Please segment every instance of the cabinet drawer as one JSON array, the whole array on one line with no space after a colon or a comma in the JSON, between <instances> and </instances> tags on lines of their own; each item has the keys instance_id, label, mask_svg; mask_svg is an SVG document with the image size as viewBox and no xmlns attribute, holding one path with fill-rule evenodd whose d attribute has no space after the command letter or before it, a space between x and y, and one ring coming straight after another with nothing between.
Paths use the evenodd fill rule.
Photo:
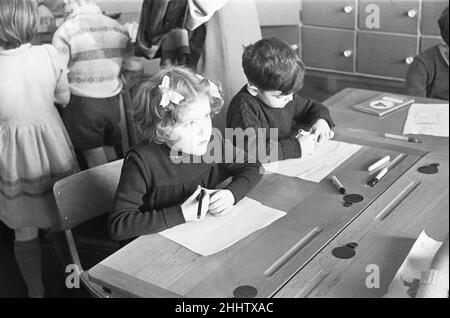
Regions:
<instances>
[{"instance_id":1,"label":"cabinet drawer","mask_svg":"<svg viewBox=\"0 0 450 318\"><path fill-rule=\"evenodd\" d=\"M357 42L357 72L362 73L384 76L398 78L405 78L408 67L407 59L412 58L416 55L417 45L417 37L409 36L382 34L375 34L367 32L359 32ZM409 59L408 62L413 62Z\"/></svg>"},{"instance_id":2,"label":"cabinet drawer","mask_svg":"<svg viewBox=\"0 0 450 318\"><path fill-rule=\"evenodd\" d=\"M292 25L299 24L300 5L298 0L257 0L255 1L261 26L278 25Z\"/></svg>"},{"instance_id":3,"label":"cabinet drawer","mask_svg":"<svg viewBox=\"0 0 450 318\"><path fill-rule=\"evenodd\" d=\"M386 0L382 1L366 0L359 0L359 20L358 24L360 29L365 30L390 32L394 32L412 34L417 34L418 28L419 8L420 4L419 0L410 0L406 1L402 0ZM367 24L367 21L370 17L372 12L370 9L372 4L379 7L379 19L380 23L379 28L370 28L371 26ZM367 9L370 12L366 12Z\"/></svg>"},{"instance_id":4,"label":"cabinet drawer","mask_svg":"<svg viewBox=\"0 0 450 318\"><path fill-rule=\"evenodd\" d=\"M265 26L261 27L262 38L276 37L285 41L298 50L300 41L300 27L297 25L293 26Z\"/></svg>"},{"instance_id":5,"label":"cabinet drawer","mask_svg":"<svg viewBox=\"0 0 450 318\"><path fill-rule=\"evenodd\" d=\"M355 31L337 30L333 30L310 27L302 27L302 45L301 49L304 63L308 67L324 68L329 69L351 72L354 72L354 56L355 46L354 42L355 36Z\"/></svg>"},{"instance_id":6,"label":"cabinet drawer","mask_svg":"<svg viewBox=\"0 0 450 318\"><path fill-rule=\"evenodd\" d=\"M356 24L355 20L356 0L303 0L302 3L301 16L301 20L304 25L320 26L341 28L354 29Z\"/></svg>"},{"instance_id":7,"label":"cabinet drawer","mask_svg":"<svg viewBox=\"0 0 450 318\"><path fill-rule=\"evenodd\" d=\"M422 9L421 30L422 34L427 35L440 35L440 31L437 22L443 11L449 4L449 0L422 0Z\"/></svg>"},{"instance_id":8,"label":"cabinet drawer","mask_svg":"<svg viewBox=\"0 0 450 318\"><path fill-rule=\"evenodd\" d=\"M438 44L441 42L441 38L431 37L421 37L420 50L420 52L422 52L433 46Z\"/></svg>"}]
</instances>

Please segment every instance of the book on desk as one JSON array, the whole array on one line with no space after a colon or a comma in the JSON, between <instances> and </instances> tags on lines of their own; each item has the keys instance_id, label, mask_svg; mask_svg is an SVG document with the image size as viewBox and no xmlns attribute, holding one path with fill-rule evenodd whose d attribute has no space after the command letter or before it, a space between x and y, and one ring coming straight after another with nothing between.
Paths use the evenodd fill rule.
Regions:
<instances>
[{"instance_id":1,"label":"book on desk","mask_svg":"<svg viewBox=\"0 0 450 318\"><path fill-rule=\"evenodd\" d=\"M384 94L379 94L357 105L353 106L353 109L379 117L384 116L396 110L400 109L409 105L413 103L414 99L404 97L390 94Z\"/></svg>"}]
</instances>

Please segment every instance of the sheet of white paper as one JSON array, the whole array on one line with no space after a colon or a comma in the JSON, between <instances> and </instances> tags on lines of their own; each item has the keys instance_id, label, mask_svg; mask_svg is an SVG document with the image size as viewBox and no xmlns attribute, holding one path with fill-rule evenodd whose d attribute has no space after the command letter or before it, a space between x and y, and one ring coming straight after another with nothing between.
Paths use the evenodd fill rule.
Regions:
<instances>
[{"instance_id":1,"label":"sheet of white paper","mask_svg":"<svg viewBox=\"0 0 450 318\"><path fill-rule=\"evenodd\" d=\"M403 131L403 134L418 134L438 136L449 137L449 104L414 104L410 107Z\"/></svg>"},{"instance_id":2,"label":"sheet of white paper","mask_svg":"<svg viewBox=\"0 0 450 318\"><path fill-rule=\"evenodd\" d=\"M329 141L318 143L315 151L311 154L298 159L291 159L268 163L263 165L266 170L266 173L276 173L299 178L314 182L319 182L359 150L362 146L330 140Z\"/></svg>"},{"instance_id":3,"label":"sheet of white paper","mask_svg":"<svg viewBox=\"0 0 450 318\"><path fill-rule=\"evenodd\" d=\"M383 297L388 298L414 298L417 293L421 276L421 272L428 270L432 260L435 254L442 244L442 242L438 242L427 236L424 230L414 244L405 260L397 272L388 290L388 293Z\"/></svg>"},{"instance_id":4,"label":"sheet of white paper","mask_svg":"<svg viewBox=\"0 0 450 318\"><path fill-rule=\"evenodd\" d=\"M278 219L287 214L285 212L268 207L252 199L246 197L233 207L232 211L228 215L221 217L216 217L208 215L202 220L198 222L189 222L161 232L160 234L173 241L201 255L206 256L216 253L234 244L245 237L258 230L267 226Z\"/></svg>"}]
</instances>

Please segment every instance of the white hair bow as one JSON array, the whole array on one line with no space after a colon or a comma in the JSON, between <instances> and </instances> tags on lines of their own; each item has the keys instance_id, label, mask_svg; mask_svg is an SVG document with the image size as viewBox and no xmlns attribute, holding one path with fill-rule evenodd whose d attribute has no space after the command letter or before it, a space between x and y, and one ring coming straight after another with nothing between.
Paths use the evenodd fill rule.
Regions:
<instances>
[{"instance_id":1,"label":"white hair bow","mask_svg":"<svg viewBox=\"0 0 450 318\"><path fill-rule=\"evenodd\" d=\"M162 96L161 100L160 105L165 108L166 107L171 103L178 104L185 99L182 95L170 89L170 80L168 76L164 76L162 82L162 83L159 87Z\"/></svg>"},{"instance_id":2,"label":"white hair bow","mask_svg":"<svg viewBox=\"0 0 450 318\"><path fill-rule=\"evenodd\" d=\"M217 98L222 99L222 97L220 93L219 89L216 84L212 82L212 81L208 79L207 81L208 81L209 86L211 89L212 96ZM199 74L197 74L197 77L202 80L207 80L204 77Z\"/></svg>"}]
</instances>

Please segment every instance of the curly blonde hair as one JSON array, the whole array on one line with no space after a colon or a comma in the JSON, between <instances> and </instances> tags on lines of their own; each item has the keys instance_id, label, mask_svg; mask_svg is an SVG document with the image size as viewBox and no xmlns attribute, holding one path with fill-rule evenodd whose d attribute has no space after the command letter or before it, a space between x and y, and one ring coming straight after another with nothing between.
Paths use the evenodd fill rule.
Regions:
<instances>
[{"instance_id":1,"label":"curly blonde hair","mask_svg":"<svg viewBox=\"0 0 450 318\"><path fill-rule=\"evenodd\" d=\"M186 67L177 66L162 69L156 76L144 78L138 83L136 93L133 99L132 115L140 134L149 141L153 141L159 143L166 143L169 139L170 132L179 119L179 115L181 111L194 102L201 96L207 96L210 101L212 115L219 114L224 104L222 90L219 88L220 97L218 97L213 86L211 81L201 76L191 69ZM160 86L165 76L169 78L170 84L169 89L185 97L179 104L171 102L165 107L160 105L162 97Z\"/></svg>"}]
</instances>

